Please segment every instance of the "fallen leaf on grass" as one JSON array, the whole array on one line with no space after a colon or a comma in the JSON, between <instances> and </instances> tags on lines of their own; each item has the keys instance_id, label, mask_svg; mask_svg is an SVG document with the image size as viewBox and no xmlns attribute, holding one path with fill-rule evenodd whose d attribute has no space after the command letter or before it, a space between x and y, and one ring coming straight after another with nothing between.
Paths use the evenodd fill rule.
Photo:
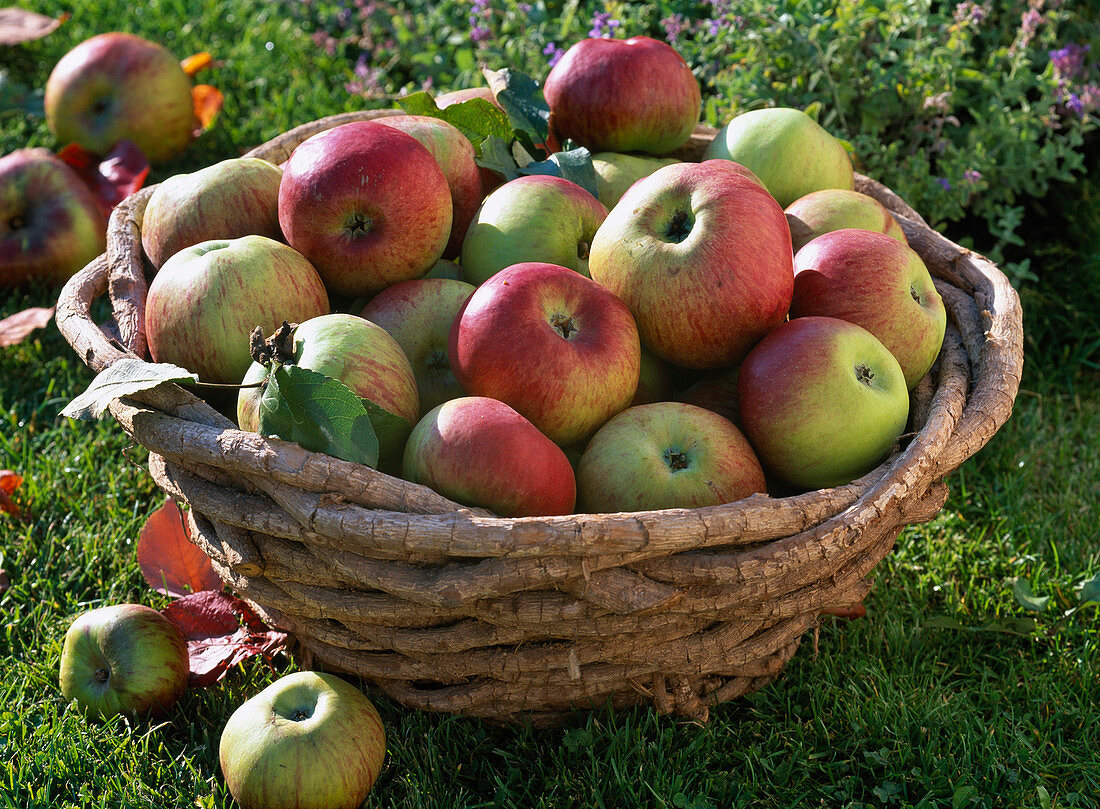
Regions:
<instances>
[{"instance_id":1,"label":"fallen leaf on grass","mask_svg":"<svg viewBox=\"0 0 1100 809\"><path fill-rule=\"evenodd\" d=\"M19 8L8 7L0 9L0 46L13 46L43 38L54 31L64 22L69 19L71 15L67 13L55 18Z\"/></svg>"},{"instance_id":2,"label":"fallen leaf on grass","mask_svg":"<svg viewBox=\"0 0 1100 809\"><path fill-rule=\"evenodd\" d=\"M168 605L162 612L183 634L187 642L190 665L189 687L205 687L222 679L231 668L253 656L259 655L269 662L286 648L288 637L285 632L268 628L245 601L222 592L204 591L182 597Z\"/></svg>"},{"instance_id":3,"label":"fallen leaf on grass","mask_svg":"<svg viewBox=\"0 0 1100 809\"><path fill-rule=\"evenodd\" d=\"M10 580L6 571L0 568L0 595L4 592L9 588L10 584Z\"/></svg>"},{"instance_id":4,"label":"fallen leaf on grass","mask_svg":"<svg viewBox=\"0 0 1100 809\"><path fill-rule=\"evenodd\" d=\"M0 320L0 346L10 346L20 344L31 332L44 327L52 320L54 313L54 307L32 307Z\"/></svg>"},{"instance_id":5,"label":"fallen leaf on grass","mask_svg":"<svg viewBox=\"0 0 1100 809\"><path fill-rule=\"evenodd\" d=\"M179 508L173 500L167 499L163 505L150 515L140 533L137 548L137 561L144 577L151 587L164 595L179 597L196 592L222 589L223 583L214 571L208 556L190 541Z\"/></svg>"},{"instance_id":6,"label":"fallen leaf on grass","mask_svg":"<svg viewBox=\"0 0 1100 809\"><path fill-rule=\"evenodd\" d=\"M197 136L212 126L224 104L224 95L216 88L207 84L202 84L192 87L192 95L194 112L198 130L193 135Z\"/></svg>"},{"instance_id":7,"label":"fallen leaf on grass","mask_svg":"<svg viewBox=\"0 0 1100 809\"><path fill-rule=\"evenodd\" d=\"M22 519L23 514L19 506L12 500L11 496L14 492L23 482L23 478L10 470L0 470L0 513L9 513L16 519Z\"/></svg>"},{"instance_id":8,"label":"fallen leaf on grass","mask_svg":"<svg viewBox=\"0 0 1100 809\"><path fill-rule=\"evenodd\" d=\"M856 604L827 606L821 609L821 613L845 619L856 619L865 617L867 611L864 604L861 602Z\"/></svg>"},{"instance_id":9,"label":"fallen leaf on grass","mask_svg":"<svg viewBox=\"0 0 1100 809\"><path fill-rule=\"evenodd\" d=\"M210 66L213 62L212 56L206 52L199 52L181 60L180 66L189 77L193 77L202 70Z\"/></svg>"},{"instance_id":10,"label":"fallen leaf on grass","mask_svg":"<svg viewBox=\"0 0 1100 809\"><path fill-rule=\"evenodd\" d=\"M58 157L72 167L93 192L105 217L109 218L115 206L128 196L141 188L150 170L147 158L138 146L128 139L122 139L114 147L109 154L102 158L76 143L71 143L58 152Z\"/></svg>"}]
</instances>

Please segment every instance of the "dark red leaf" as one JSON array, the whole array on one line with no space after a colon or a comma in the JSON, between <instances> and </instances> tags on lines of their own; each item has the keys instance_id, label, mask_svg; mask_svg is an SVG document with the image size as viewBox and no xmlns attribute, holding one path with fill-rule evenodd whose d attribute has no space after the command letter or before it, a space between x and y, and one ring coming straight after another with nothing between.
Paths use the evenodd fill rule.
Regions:
<instances>
[{"instance_id":1,"label":"dark red leaf","mask_svg":"<svg viewBox=\"0 0 1100 809\"><path fill-rule=\"evenodd\" d=\"M9 588L10 584L10 580L7 573L4 569L0 568L0 595Z\"/></svg>"},{"instance_id":2,"label":"dark red leaf","mask_svg":"<svg viewBox=\"0 0 1100 809\"><path fill-rule=\"evenodd\" d=\"M19 344L32 332L47 325L53 319L54 307L32 307L0 320L0 347Z\"/></svg>"},{"instance_id":3,"label":"dark red leaf","mask_svg":"<svg viewBox=\"0 0 1100 809\"><path fill-rule=\"evenodd\" d=\"M283 631L268 628L245 601L222 592L204 591L181 597L161 611L181 631L187 642L191 671L189 687L205 687L223 678L228 670L252 656L259 655L269 662L286 648L288 637Z\"/></svg>"},{"instance_id":4,"label":"dark red leaf","mask_svg":"<svg viewBox=\"0 0 1100 809\"><path fill-rule=\"evenodd\" d=\"M222 589L223 583L213 570L209 557L190 541L178 507L173 500L169 499L148 518L140 533L137 550L138 564L147 582L157 591L168 596L180 597L192 592Z\"/></svg>"},{"instance_id":5,"label":"dark red leaf","mask_svg":"<svg viewBox=\"0 0 1100 809\"><path fill-rule=\"evenodd\" d=\"M22 44L45 37L51 33L71 16L67 13L55 18L18 8L12 7L0 8L0 46L10 46Z\"/></svg>"},{"instance_id":6,"label":"dark red leaf","mask_svg":"<svg viewBox=\"0 0 1100 809\"><path fill-rule=\"evenodd\" d=\"M820 613L846 619L856 619L866 617L866 608L863 603L857 603L855 604L835 605L823 607Z\"/></svg>"},{"instance_id":7,"label":"dark red leaf","mask_svg":"<svg viewBox=\"0 0 1100 809\"><path fill-rule=\"evenodd\" d=\"M76 143L71 143L58 152L58 157L72 167L93 192L107 219L116 205L128 196L141 188L150 170L148 160L138 146L128 139L121 139L108 155L102 158Z\"/></svg>"},{"instance_id":8,"label":"dark red leaf","mask_svg":"<svg viewBox=\"0 0 1100 809\"><path fill-rule=\"evenodd\" d=\"M23 514L20 508L14 501L11 496L22 483L23 478L10 470L0 470L0 513L9 513L16 519L23 519Z\"/></svg>"}]
</instances>

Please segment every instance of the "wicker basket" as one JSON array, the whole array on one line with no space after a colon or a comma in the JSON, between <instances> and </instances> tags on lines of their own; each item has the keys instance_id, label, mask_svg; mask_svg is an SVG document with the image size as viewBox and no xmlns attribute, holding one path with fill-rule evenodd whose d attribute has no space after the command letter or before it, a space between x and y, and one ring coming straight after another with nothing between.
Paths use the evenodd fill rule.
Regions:
<instances>
[{"instance_id":1,"label":"wicker basket","mask_svg":"<svg viewBox=\"0 0 1100 809\"><path fill-rule=\"evenodd\" d=\"M296 638L301 664L360 676L406 706L506 721L558 724L574 709L650 703L659 711L705 721L710 707L752 691L776 677L823 612L858 604L870 590L867 576L892 546L902 526L931 519L946 501L945 477L985 444L1010 415L1023 364L1020 299L991 262L946 240L887 188L860 175L856 185L896 213L911 244L928 264L949 312L947 336L937 364L912 395L911 430L899 451L870 473L849 485L782 498L758 496L716 507L618 514L504 519L451 502L431 490L282 441L239 431L225 417L181 387L170 385L113 404L110 411L132 439L150 450L150 469L158 485L189 508L191 535L229 587ZM73 278L61 293L55 318L66 339L92 369L99 371L124 356L147 356L142 321L148 267L140 246L141 215L152 188L124 200L110 220L108 250ZM336 115L295 129L249 152L279 164L307 136L337 124L383 113ZM109 293L114 318L102 328L90 318L93 300ZM701 128L679 156L697 160L714 131Z\"/></svg>"}]
</instances>

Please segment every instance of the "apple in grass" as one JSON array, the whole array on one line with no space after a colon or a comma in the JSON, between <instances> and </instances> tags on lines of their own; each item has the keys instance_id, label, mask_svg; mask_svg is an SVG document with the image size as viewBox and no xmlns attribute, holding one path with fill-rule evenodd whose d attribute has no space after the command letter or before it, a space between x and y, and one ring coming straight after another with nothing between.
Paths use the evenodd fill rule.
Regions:
<instances>
[{"instance_id":1,"label":"apple in grass","mask_svg":"<svg viewBox=\"0 0 1100 809\"><path fill-rule=\"evenodd\" d=\"M331 293L351 297L372 295L391 284L423 276L442 255L452 232L451 191L444 173L430 151L410 135L377 121L357 121L337 126L312 136L297 146L284 165L278 203L279 221L287 242L313 262Z\"/></svg>"},{"instance_id":2,"label":"apple in grass","mask_svg":"<svg viewBox=\"0 0 1100 809\"><path fill-rule=\"evenodd\" d=\"M60 684L63 695L90 714L107 718L120 714L163 716L176 702L186 689L189 676L189 663L186 642L177 627L158 611L141 604L119 604L97 608L83 613L74 620L65 634L60 665Z\"/></svg>"},{"instance_id":3,"label":"apple in grass","mask_svg":"<svg viewBox=\"0 0 1100 809\"><path fill-rule=\"evenodd\" d=\"M826 233L812 240L795 255L794 290L790 313L792 318L814 315L834 317L856 323L874 334L899 361L908 387L912 389L932 366L941 349L946 329L946 309L929 272L920 255L905 244L885 234L859 229L843 229Z\"/></svg>"},{"instance_id":4,"label":"apple in grass","mask_svg":"<svg viewBox=\"0 0 1100 809\"><path fill-rule=\"evenodd\" d=\"M497 399L483 396L465 396L447 401L428 412L414 428L406 444L401 475L410 481L428 486L447 497L466 505L482 507L504 517L559 515L573 513L576 496L576 484L573 469L563 450L514 408Z\"/></svg>"},{"instance_id":5,"label":"apple in grass","mask_svg":"<svg viewBox=\"0 0 1100 809\"><path fill-rule=\"evenodd\" d=\"M329 298L320 276L308 260L288 245L263 236L254 235L228 240L209 240L181 250L167 260L150 283L145 308L146 336L153 361L179 365L198 375L203 382L238 384L251 364L250 333L257 327L270 334L284 321L301 322L329 312Z\"/></svg>"},{"instance_id":6,"label":"apple in grass","mask_svg":"<svg viewBox=\"0 0 1100 809\"><path fill-rule=\"evenodd\" d=\"M551 175L528 175L511 180L490 193L482 202L467 232L462 248L461 263L465 279L477 286L503 268L522 262L546 262L566 267L588 276L588 261L591 242L608 213L605 207L587 191L573 182Z\"/></svg>"},{"instance_id":7,"label":"apple in grass","mask_svg":"<svg viewBox=\"0 0 1100 809\"><path fill-rule=\"evenodd\" d=\"M791 229L793 250L797 253L799 249L814 238L827 232L848 228L858 228L883 233L903 243L908 244L904 231L891 212L875 198L854 190L842 189L822 189L802 196L784 209Z\"/></svg>"},{"instance_id":8,"label":"apple in grass","mask_svg":"<svg viewBox=\"0 0 1100 809\"><path fill-rule=\"evenodd\" d=\"M76 142L94 154L105 155L123 138L133 141L151 163L162 163L182 153L191 141L196 127L191 79L183 70L177 57L161 45L128 33L110 32L94 36L77 45L59 60L47 80L44 99L46 121L52 133L62 143Z\"/></svg>"},{"instance_id":9,"label":"apple in grass","mask_svg":"<svg viewBox=\"0 0 1100 809\"><path fill-rule=\"evenodd\" d=\"M688 140L698 123L701 109L701 94L698 81L680 54L666 43L644 35L623 40L604 38L587 38L572 45L550 71L542 90L550 110L550 129L560 140L571 139L595 152L641 152L658 155L673 151Z\"/></svg>"},{"instance_id":10,"label":"apple in grass","mask_svg":"<svg viewBox=\"0 0 1100 809\"><path fill-rule=\"evenodd\" d=\"M735 501L756 493L766 492L765 476L760 463L745 436L729 420L709 410L680 402L660 402L628 408L612 418L592 436L579 461L577 472L579 509L589 512L615 512L675 508L699 508Z\"/></svg>"},{"instance_id":11,"label":"apple in grass","mask_svg":"<svg viewBox=\"0 0 1100 809\"><path fill-rule=\"evenodd\" d=\"M783 211L765 189L742 168L728 161L713 160L702 163L681 163L663 167L631 186L600 227L592 243L589 267L593 279L624 301L634 316L644 345L666 361L691 369L720 368L736 364L760 338L786 318L793 285L792 253L789 230Z\"/></svg>"},{"instance_id":12,"label":"apple in grass","mask_svg":"<svg viewBox=\"0 0 1100 809\"><path fill-rule=\"evenodd\" d=\"M361 316L383 328L393 337L408 358L417 384L421 411L427 411L448 400L462 396L464 392L456 380L448 358L448 340L452 324L465 302L475 290L474 286L459 280L440 278L425 278L395 284L376 295L362 310Z\"/></svg>"},{"instance_id":13,"label":"apple in grass","mask_svg":"<svg viewBox=\"0 0 1100 809\"><path fill-rule=\"evenodd\" d=\"M868 472L886 457L904 430L908 416L909 397L901 365L873 334L860 326L836 318L811 316L790 320L772 331L751 351L739 368L738 395L742 428L766 470L793 487L806 490L843 485Z\"/></svg>"},{"instance_id":14,"label":"apple in grass","mask_svg":"<svg viewBox=\"0 0 1100 809\"><path fill-rule=\"evenodd\" d=\"M598 199L609 211L615 206L626 190L638 180L653 173L657 169L680 161L674 158L665 158L607 152L600 152L592 155L592 161L597 177Z\"/></svg>"},{"instance_id":15,"label":"apple in grass","mask_svg":"<svg viewBox=\"0 0 1100 809\"><path fill-rule=\"evenodd\" d=\"M243 809L356 809L363 803L381 772L386 750L386 733L376 707L360 689L333 674L304 671L283 676L238 707L226 723L219 742L219 764L229 792Z\"/></svg>"},{"instance_id":16,"label":"apple in grass","mask_svg":"<svg viewBox=\"0 0 1100 809\"><path fill-rule=\"evenodd\" d=\"M511 405L558 445L567 445L587 438L610 417L629 405L638 387L641 360L638 332L628 308L604 287L565 267L546 263L527 262L505 268L480 285L469 298L451 328L447 352L456 378L467 395L493 397Z\"/></svg>"},{"instance_id":17,"label":"apple in grass","mask_svg":"<svg viewBox=\"0 0 1100 809\"><path fill-rule=\"evenodd\" d=\"M0 287L10 287L32 280L40 280L50 284L61 284L104 251L106 242L106 222L94 196L74 170L46 149L33 148L18 150L0 158Z\"/></svg>"},{"instance_id":18,"label":"apple in grass","mask_svg":"<svg viewBox=\"0 0 1100 809\"><path fill-rule=\"evenodd\" d=\"M230 158L189 174L173 175L157 185L149 199L141 224L142 246L155 269L181 249L212 239L229 239L258 234L279 241L283 240L278 218L278 196L283 171L276 166L257 158Z\"/></svg>"}]
</instances>

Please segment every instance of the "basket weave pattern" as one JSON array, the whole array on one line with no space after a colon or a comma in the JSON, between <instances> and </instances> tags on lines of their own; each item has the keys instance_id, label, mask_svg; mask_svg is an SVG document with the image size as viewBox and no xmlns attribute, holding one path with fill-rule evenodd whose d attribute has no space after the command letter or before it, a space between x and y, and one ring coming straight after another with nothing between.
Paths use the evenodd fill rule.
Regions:
<instances>
[{"instance_id":1,"label":"basket weave pattern","mask_svg":"<svg viewBox=\"0 0 1100 809\"><path fill-rule=\"evenodd\" d=\"M912 394L910 430L898 451L872 472L845 486L778 499L760 495L718 507L618 514L506 519L453 503L429 489L284 442L245 432L185 389L170 384L111 404L111 413L131 438L150 450L150 470L159 486L189 508L190 533L228 586L296 639L303 664L361 676L404 705L507 721L557 724L574 708L650 703L659 711L705 721L712 706L750 692L776 677L824 611L859 603L869 591L868 575L888 552L903 526L933 518L948 496L943 479L985 444L1010 415L1022 369L1022 321L1018 296L991 262L946 240L885 186L857 175L857 189L876 197L897 215L913 248L925 259L949 312L947 336L937 364ZM143 326L147 270L139 229L151 187L128 198L111 216L107 251L71 280L60 294L56 318L65 338L92 369L101 370L124 356L147 357ZM350 113L304 124L249 153L280 164L309 135L344 122L387 113ZM108 294L114 317L102 327L91 318L92 303ZM679 156L697 160L714 130L701 129Z\"/></svg>"}]
</instances>

